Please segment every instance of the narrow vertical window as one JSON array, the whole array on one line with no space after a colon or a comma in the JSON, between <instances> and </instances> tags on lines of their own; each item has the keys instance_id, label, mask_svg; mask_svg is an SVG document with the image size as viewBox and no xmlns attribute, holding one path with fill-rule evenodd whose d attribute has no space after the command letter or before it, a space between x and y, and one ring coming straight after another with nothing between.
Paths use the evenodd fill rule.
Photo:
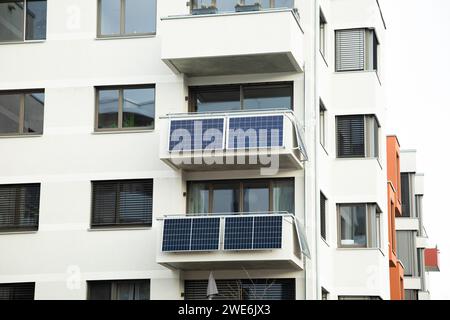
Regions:
<instances>
[{"instance_id":1,"label":"narrow vertical window","mask_svg":"<svg viewBox=\"0 0 450 320\"><path fill-rule=\"evenodd\" d=\"M324 240L328 239L327 238L327 199L321 191L320 196L320 219L321 235Z\"/></svg>"},{"instance_id":2,"label":"narrow vertical window","mask_svg":"<svg viewBox=\"0 0 450 320\"><path fill-rule=\"evenodd\" d=\"M319 123L320 129L319 127L320 133L320 142L321 144L325 149L326 145L326 132L327 134L326 127L326 111L327 111L322 101L320 101L320 114Z\"/></svg>"},{"instance_id":3,"label":"narrow vertical window","mask_svg":"<svg viewBox=\"0 0 450 320\"><path fill-rule=\"evenodd\" d=\"M320 11L320 15L319 19L320 23L319 28L319 50L325 60L326 57L326 37L327 25L327 21L321 9Z\"/></svg>"}]
</instances>

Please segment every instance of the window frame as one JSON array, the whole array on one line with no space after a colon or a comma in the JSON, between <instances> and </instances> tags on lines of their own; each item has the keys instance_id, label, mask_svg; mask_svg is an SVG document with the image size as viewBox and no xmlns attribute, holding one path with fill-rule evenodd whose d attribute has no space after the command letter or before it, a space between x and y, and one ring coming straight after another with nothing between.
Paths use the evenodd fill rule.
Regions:
<instances>
[{"instance_id":1,"label":"window frame","mask_svg":"<svg viewBox=\"0 0 450 320\"><path fill-rule=\"evenodd\" d=\"M326 150L327 144L327 110L321 98L319 101L319 139L320 143L325 150Z\"/></svg>"},{"instance_id":2,"label":"window frame","mask_svg":"<svg viewBox=\"0 0 450 320\"><path fill-rule=\"evenodd\" d=\"M39 227L39 223L41 206L41 183L25 183L23 184L1 184L0 188L4 187L7 188L14 188L15 190L14 209L15 207L14 213L14 217L15 225L10 227L4 227L0 224L0 233L17 232L25 232L38 231ZM16 224L16 221L20 220L20 209L18 204L23 193L23 189L19 189L26 187L39 187L39 195L38 193L39 198L37 204L37 211L36 224L31 226L21 226L20 224ZM18 191L22 191L19 193Z\"/></svg>"},{"instance_id":3,"label":"window frame","mask_svg":"<svg viewBox=\"0 0 450 320\"><path fill-rule=\"evenodd\" d=\"M327 32L327 27L328 23L323 12L322 8L320 8L319 11L319 51L323 58L326 63L327 49L327 36L326 38Z\"/></svg>"},{"instance_id":4,"label":"window frame","mask_svg":"<svg viewBox=\"0 0 450 320\"><path fill-rule=\"evenodd\" d=\"M193 216L197 215L214 216L213 210L213 194L214 186L227 185L234 185L238 186L238 212L235 213L231 212L228 214L237 214L248 213L244 211L244 191L246 186L253 185L259 185L266 184L269 190L269 212L274 213L273 190L275 182L288 181L292 182L292 185L294 189L294 212L295 210L295 180L292 176L292 178L247 179L238 180L234 179L228 180L195 180L187 181L186 204L186 209L187 215L191 215ZM208 189L208 213L203 213L191 212L190 199L192 192L192 185L195 184L203 184L202 183L206 185ZM292 212L288 214L296 214ZM216 215L220 215L218 212Z\"/></svg>"},{"instance_id":5,"label":"window frame","mask_svg":"<svg viewBox=\"0 0 450 320\"><path fill-rule=\"evenodd\" d=\"M92 293L92 289L91 284L101 283L108 284L110 288L110 299L108 300L115 301L119 301L119 299L117 299L118 295L118 285L121 283L128 283L133 284L133 294L135 294L136 286L139 283L143 283L148 281L149 287L149 301L151 297L151 279L119 279L117 280L88 280L87 283L87 300L93 300L91 299ZM131 301L140 301L135 299L134 299L132 300L128 300Z\"/></svg>"},{"instance_id":6,"label":"window frame","mask_svg":"<svg viewBox=\"0 0 450 320\"><path fill-rule=\"evenodd\" d=\"M367 27L362 27L358 28L353 28L335 29L335 73L360 72L371 71L379 73L380 57L380 42L375 28ZM356 31L360 30L364 30L364 49L363 56L364 58L363 69L355 69L339 70L338 65L337 34L341 31L352 31L352 30ZM369 44L368 41L371 38L370 33L373 33L373 43ZM369 61L371 57L374 61ZM368 50L372 48L372 51ZM369 67L372 65L372 68Z\"/></svg>"},{"instance_id":7,"label":"window frame","mask_svg":"<svg viewBox=\"0 0 450 320\"><path fill-rule=\"evenodd\" d=\"M110 229L133 228L151 228L153 225L153 214L154 192L154 178L144 179L135 179L113 180L95 180L91 181L91 206L90 229L93 230ZM129 183L137 183L140 182L144 183L151 182L152 186L152 206L150 212L150 223L120 223L120 188L122 184ZM103 225L94 224L96 197L95 199L94 184L99 184L104 183L108 183L115 184L115 208L114 217L115 223L109 224L101 224Z\"/></svg>"},{"instance_id":8,"label":"window frame","mask_svg":"<svg viewBox=\"0 0 450 320\"><path fill-rule=\"evenodd\" d=\"M120 0L120 11L119 15L120 23L119 27L120 33L118 34L105 34L107 35L102 34L101 26L102 24L102 9L101 5L103 0L97 0L97 39L123 38L127 38L156 36L157 32L158 10L158 0L154 0L155 2L155 32L127 33L125 32L126 28L126 23L125 19L126 15L126 8L125 4L127 0Z\"/></svg>"},{"instance_id":9,"label":"window frame","mask_svg":"<svg viewBox=\"0 0 450 320\"><path fill-rule=\"evenodd\" d=\"M156 127L156 84L141 84L137 85L126 85L104 86L95 86L95 120L94 132L116 132L139 131L154 131ZM131 89L150 89L153 88L154 92L154 120L153 127L149 126L141 127L123 127L123 118L124 96L124 90ZM100 105L99 96L99 92L103 90L116 90L119 92L118 99L118 109L117 128L99 128L99 109Z\"/></svg>"},{"instance_id":10,"label":"window frame","mask_svg":"<svg viewBox=\"0 0 450 320\"><path fill-rule=\"evenodd\" d=\"M18 125L19 127L17 132L5 133L0 133L0 137L9 137L32 136L44 136L45 110L45 89L27 89L25 90L1 90L0 95L19 95L19 121ZM25 116L25 96L28 94L32 94L37 93L44 94L44 110L42 116L42 133L34 133L24 132Z\"/></svg>"},{"instance_id":11,"label":"window frame","mask_svg":"<svg viewBox=\"0 0 450 320\"><path fill-rule=\"evenodd\" d=\"M321 190L320 195L320 220L321 236L324 241L327 241L327 237L328 233L327 226L328 203L328 199ZM322 204L322 200L324 201Z\"/></svg>"},{"instance_id":12,"label":"window frame","mask_svg":"<svg viewBox=\"0 0 450 320\"><path fill-rule=\"evenodd\" d=\"M353 249L357 248L368 249L381 249L382 244L381 233L381 225L377 225L377 217L380 216L380 224L381 222L381 215L382 213L379 207L374 203L336 203L337 213L337 242L338 248L347 249ZM366 232L365 236L366 240L366 245L360 245L356 244L352 245L343 245L341 236L342 228L341 221L341 217L340 206L359 206L364 204L365 208L365 218L366 224L365 228ZM371 213L375 215L372 219L370 216ZM375 208L372 212L371 207ZM373 222L376 222L374 227ZM379 233L380 237L377 237Z\"/></svg>"},{"instance_id":13,"label":"window frame","mask_svg":"<svg viewBox=\"0 0 450 320\"><path fill-rule=\"evenodd\" d=\"M283 81L281 82L272 82L250 83L226 84L213 85L193 86L189 86L188 109L188 113L204 113L199 111L198 112L198 108L196 96L200 91L205 92L210 91L214 91L220 89L235 88L239 88L240 102L240 109L237 111L255 111L255 109L246 109L244 108L245 96L245 89L250 88L255 88L267 86L282 86L289 87L290 91L291 102L290 109L281 109L284 110L294 110L294 85L293 81ZM273 110L278 110L276 109L256 109L261 112Z\"/></svg>"},{"instance_id":14,"label":"window frame","mask_svg":"<svg viewBox=\"0 0 450 320\"><path fill-rule=\"evenodd\" d=\"M23 13L21 19L21 24L23 28L21 31L22 31L22 38L19 40L15 40L1 41L0 39L0 44L17 43L24 43L31 42L29 43L38 42L43 42L47 40L48 22L48 1L46 0L46 4L45 21L46 26L45 27L45 37L42 39L27 39L27 20L25 12L26 12L28 0L21 0L19 1L23 1ZM15 0L11 0L11 2L13 1Z\"/></svg>"},{"instance_id":15,"label":"window frame","mask_svg":"<svg viewBox=\"0 0 450 320\"><path fill-rule=\"evenodd\" d=\"M377 116L373 114L350 114L346 115L336 115L335 120L335 129L336 159L380 159L380 125ZM364 133L364 139L363 137L364 145L363 147L364 151L364 156L358 155L340 155L339 148L340 147L339 140L338 122L339 118L344 118L347 117L363 117ZM369 132L369 122L373 120L373 126L374 132ZM369 155L373 150L374 156Z\"/></svg>"}]
</instances>

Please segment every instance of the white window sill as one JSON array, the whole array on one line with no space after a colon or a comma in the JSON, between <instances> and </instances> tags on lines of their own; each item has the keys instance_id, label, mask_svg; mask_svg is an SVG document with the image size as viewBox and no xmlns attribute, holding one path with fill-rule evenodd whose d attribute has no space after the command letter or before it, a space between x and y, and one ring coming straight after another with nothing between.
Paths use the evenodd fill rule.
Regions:
<instances>
[{"instance_id":1,"label":"white window sill","mask_svg":"<svg viewBox=\"0 0 450 320\"><path fill-rule=\"evenodd\" d=\"M146 38L152 38L156 37L156 33L154 34L147 34L129 35L111 36L98 36L94 39L97 40L108 40L123 39L127 39Z\"/></svg>"},{"instance_id":2,"label":"white window sill","mask_svg":"<svg viewBox=\"0 0 450 320\"><path fill-rule=\"evenodd\" d=\"M102 227L94 228L88 228L87 230L88 232L107 231L135 231L139 230L143 231L150 230L153 228L150 226L142 227L144 226L130 227L122 227L118 226L116 227L110 227L100 228Z\"/></svg>"},{"instance_id":3,"label":"white window sill","mask_svg":"<svg viewBox=\"0 0 450 320\"><path fill-rule=\"evenodd\" d=\"M0 45L10 45L25 44L29 44L42 43L46 42L46 39L42 39L44 40L32 40L18 41L0 42Z\"/></svg>"},{"instance_id":4,"label":"white window sill","mask_svg":"<svg viewBox=\"0 0 450 320\"><path fill-rule=\"evenodd\" d=\"M119 134L146 133L152 133L156 130L154 129L141 129L143 130L135 129L129 130L119 130L101 131L95 131L91 133L94 135L115 134Z\"/></svg>"},{"instance_id":5,"label":"white window sill","mask_svg":"<svg viewBox=\"0 0 450 320\"><path fill-rule=\"evenodd\" d=\"M5 134L6 135L0 135L0 139L20 138L38 138L43 137L43 134L38 134L34 135L30 134L13 134L9 135Z\"/></svg>"}]
</instances>

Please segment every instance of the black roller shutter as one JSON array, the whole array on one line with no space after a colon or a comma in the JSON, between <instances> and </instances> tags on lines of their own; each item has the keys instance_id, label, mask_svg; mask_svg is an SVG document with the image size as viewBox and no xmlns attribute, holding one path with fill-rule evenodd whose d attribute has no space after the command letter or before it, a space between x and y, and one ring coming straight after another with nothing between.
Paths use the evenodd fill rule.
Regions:
<instances>
[{"instance_id":1,"label":"black roller shutter","mask_svg":"<svg viewBox=\"0 0 450 320\"><path fill-rule=\"evenodd\" d=\"M365 157L365 133L364 115L357 115L355 116L341 116L337 117L336 126L337 124L337 157L341 158L356 157Z\"/></svg>"}]
</instances>

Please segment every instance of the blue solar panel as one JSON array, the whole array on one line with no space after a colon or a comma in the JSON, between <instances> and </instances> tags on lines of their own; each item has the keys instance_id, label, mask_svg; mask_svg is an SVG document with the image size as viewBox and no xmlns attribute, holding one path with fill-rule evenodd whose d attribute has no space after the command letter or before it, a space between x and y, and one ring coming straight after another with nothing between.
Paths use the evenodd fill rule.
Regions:
<instances>
[{"instance_id":1,"label":"blue solar panel","mask_svg":"<svg viewBox=\"0 0 450 320\"><path fill-rule=\"evenodd\" d=\"M163 240L162 251L169 252L194 251L202 251L219 250L220 218L196 218L186 219L167 219L164 221Z\"/></svg>"},{"instance_id":2,"label":"blue solar panel","mask_svg":"<svg viewBox=\"0 0 450 320\"><path fill-rule=\"evenodd\" d=\"M164 221L164 227L163 238L162 251L186 251L190 250L190 243L192 223L192 219L168 219Z\"/></svg>"},{"instance_id":3,"label":"blue solar panel","mask_svg":"<svg viewBox=\"0 0 450 320\"><path fill-rule=\"evenodd\" d=\"M254 148L277 147L283 146L284 120L283 115L277 115L275 116L265 116L243 117L232 117L229 121L228 148L233 149L247 149Z\"/></svg>"},{"instance_id":4,"label":"blue solar panel","mask_svg":"<svg viewBox=\"0 0 450 320\"><path fill-rule=\"evenodd\" d=\"M253 248L253 217L232 217L225 219L225 225L224 250L248 250Z\"/></svg>"},{"instance_id":5,"label":"blue solar panel","mask_svg":"<svg viewBox=\"0 0 450 320\"><path fill-rule=\"evenodd\" d=\"M185 150L189 151L194 150L204 150L206 149L211 150L224 149L224 144L223 140L224 132L224 118L215 118L213 119L201 119L179 120L172 120L170 124L169 151L178 150Z\"/></svg>"},{"instance_id":6,"label":"blue solar panel","mask_svg":"<svg viewBox=\"0 0 450 320\"><path fill-rule=\"evenodd\" d=\"M282 216L272 216L251 217L234 217L225 219L225 227L224 250L247 250L270 249L278 249L282 247Z\"/></svg>"},{"instance_id":7,"label":"blue solar panel","mask_svg":"<svg viewBox=\"0 0 450 320\"><path fill-rule=\"evenodd\" d=\"M278 249L282 248L282 216L268 216L266 217L255 217L254 224L254 234L253 249Z\"/></svg>"},{"instance_id":8,"label":"blue solar panel","mask_svg":"<svg viewBox=\"0 0 450 320\"><path fill-rule=\"evenodd\" d=\"M192 230L191 250L194 251L217 250L219 249L220 218L201 218L197 219L193 219Z\"/></svg>"}]
</instances>

